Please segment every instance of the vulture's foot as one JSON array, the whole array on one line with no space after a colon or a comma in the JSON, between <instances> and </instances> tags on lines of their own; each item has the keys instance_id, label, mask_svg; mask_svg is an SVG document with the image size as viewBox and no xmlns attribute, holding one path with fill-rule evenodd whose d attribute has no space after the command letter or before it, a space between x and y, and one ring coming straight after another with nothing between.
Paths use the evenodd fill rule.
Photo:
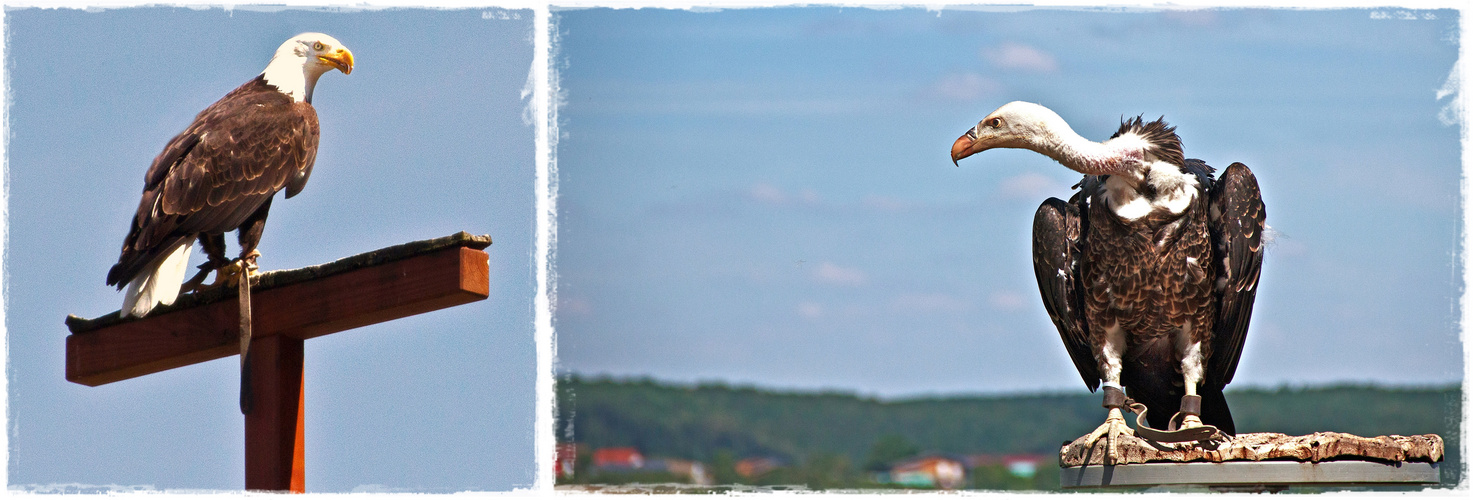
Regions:
<instances>
[{"instance_id":1,"label":"vulture's foot","mask_svg":"<svg viewBox=\"0 0 1473 500\"><path fill-rule=\"evenodd\" d=\"M1221 445L1227 442L1227 436L1215 427L1204 424L1198 415L1187 413L1178 413L1172 417L1169 434L1178 435L1178 438L1157 442L1163 442L1177 449L1187 449L1198 447L1208 450L1214 450L1219 449Z\"/></svg>"},{"instance_id":2,"label":"vulture's foot","mask_svg":"<svg viewBox=\"0 0 1473 500\"><path fill-rule=\"evenodd\" d=\"M1133 434L1133 430L1128 426L1120 408L1111 408L1105 422L1091 433L1086 441L1086 446L1092 448L1097 441L1102 438L1107 439L1106 454L1104 458L1104 463L1109 466L1116 461L1118 444L1124 436Z\"/></svg>"}]
</instances>

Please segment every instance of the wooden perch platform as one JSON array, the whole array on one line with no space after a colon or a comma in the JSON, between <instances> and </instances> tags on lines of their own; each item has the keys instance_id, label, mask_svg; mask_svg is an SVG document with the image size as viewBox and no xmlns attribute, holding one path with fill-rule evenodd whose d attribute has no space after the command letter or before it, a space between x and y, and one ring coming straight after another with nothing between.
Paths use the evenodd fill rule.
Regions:
<instances>
[{"instance_id":1,"label":"wooden perch platform","mask_svg":"<svg viewBox=\"0 0 1473 500\"><path fill-rule=\"evenodd\" d=\"M254 278L251 292L254 310L270 313L255 315L253 337L283 336L301 340L480 300L489 297L489 262L484 249L491 244L490 236L474 236L464 232L450 236L389 247L306 268L266 272ZM115 312L91 320L69 315L65 322L72 333L66 340L66 380L85 385L95 386L239 354L238 306L234 287L221 287L180 297L173 305L158 307L145 318L122 318Z\"/></svg>"},{"instance_id":2,"label":"wooden perch platform","mask_svg":"<svg viewBox=\"0 0 1473 500\"><path fill-rule=\"evenodd\" d=\"M1335 432L1321 432L1303 436L1290 436L1278 433L1254 433L1240 434L1216 450L1208 450L1186 442L1178 449L1129 435L1117 445L1116 464L1133 464L1155 462L1218 462L1233 461L1290 460L1306 462L1319 462L1331 460L1374 460L1392 463L1407 462L1440 462L1443 457L1443 440L1435 434L1412 436L1381 436L1370 438ZM1060 457L1062 466L1102 465L1107 443L1104 439L1098 440L1092 448L1085 447L1085 436L1062 447Z\"/></svg>"},{"instance_id":3,"label":"wooden perch platform","mask_svg":"<svg viewBox=\"0 0 1473 500\"><path fill-rule=\"evenodd\" d=\"M1239 435L1215 449L1206 449L1193 443L1161 444L1130 435L1118 442L1114 465L1103 465L1108 442L1102 438L1091 447L1085 446L1085 436L1064 445L1060 451L1061 483L1066 488L1141 487L1169 485L1199 485L1213 487L1263 486L1272 489L1290 486L1319 486L1389 484L1436 484L1439 480L1439 467L1444 455L1444 442L1438 435L1364 437L1336 432L1320 432L1304 436L1292 436L1276 433L1248 433Z\"/></svg>"}]
</instances>

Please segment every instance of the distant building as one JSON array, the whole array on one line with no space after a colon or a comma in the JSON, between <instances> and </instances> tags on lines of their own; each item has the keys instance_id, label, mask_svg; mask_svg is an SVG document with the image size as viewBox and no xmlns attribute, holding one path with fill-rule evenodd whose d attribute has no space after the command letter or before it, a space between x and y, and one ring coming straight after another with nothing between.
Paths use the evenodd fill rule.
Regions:
<instances>
[{"instance_id":1,"label":"distant building","mask_svg":"<svg viewBox=\"0 0 1473 500\"><path fill-rule=\"evenodd\" d=\"M555 476L561 478L573 478L577 457L578 445L575 443L558 443L556 447L556 457L554 466L555 470Z\"/></svg>"},{"instance_id":2,"label":"distant building","mask_svg":"<svg viewBox=\"0 0 1473 500\"><path fill-rule=\"evenodd\" d=\"M942 456L930 455L911 459L899 462L892 466L889 472L889 482L906 486L927 487L932 487L944 489L954 489L965 484L966 478L966 468L964 463L960 460Z\"/></svg>"},{"instance_id":3,"label":"distant building","mask_svg":"<svg viewBox=\"0 0 1473 500\"><path fill-rule=\"evenodd\" d=\"M964 463L969 469L986 466L1004 466L1012 476L1022 478L1030 478L1036 475L1039 466L1048 458L1042 455L1034 454L1015 454L1001 455L980 454L967 456Z\"/></svg>"},{"instance_id":4,"label":"distant building","mask_svg":"<svg viewBox=\"0 0 1473 500\"><path fill-rule=\"evenodd\" d=\"M617 448L602 448L594 450L592 454L592 464L594 469L600 471L623 472L636 470L651 471L663 471L688 478L689 482L696 485L709 485L714 483L706 466L699 462L673 458L645 458L635 447L619 447Z\"/></svg>"},{"instance_id":5,"label":"distant building","mask_svg":"<svg viewBox=\"0 0 1473 500\"><path fill-rule=\"evenodd\" d=\"M654 458L647 461L644 467L648 470L662 470L688 478L690 483L696 485L713 485L713 480L703 463L686 460L670 458Z\"/></svg>"},{"instance_id":6,"label":"distant building","mask_svg":"<svg viewBox=\"0 0 1473 500\"><path fill-rule=\"evenodd\" d=\"M620 447L618 448L602 448L594 450L592 457L592 464L594 468L602 470L627 470L644 468L645 460L643 456L635 447Z\"/></svg>"},{"instance_id":7,"label":"distant building","mask_svg":"<svg viewBox=\"0 0 1473 500\"><path fill-rule=\"evenodd\" d=\"M734 467L736 473L740 476L747 479L752 479L762 475L784 465L783 461L775 458L767 457L752 457L738 461Z\"/></svg>"}]
</instances>

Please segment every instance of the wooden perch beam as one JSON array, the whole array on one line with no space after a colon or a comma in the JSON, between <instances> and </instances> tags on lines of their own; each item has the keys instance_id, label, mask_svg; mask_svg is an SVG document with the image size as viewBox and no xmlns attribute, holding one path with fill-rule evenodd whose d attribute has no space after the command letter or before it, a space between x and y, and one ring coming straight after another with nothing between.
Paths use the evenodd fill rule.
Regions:
<instances>
[{"instance_id":1,"label":"wooden perch beam","mask_svg":"<svg viewBox=\"0 0 1473 500\"><path fill-rule=\"evenodd\" d=\"M489 296L489 255L480 249L490 244L489 238L461 234L428 242L437 245L411 248L408 257L382 262L375 251L341 261L359 259L328 272L310 269L262 274L252 291L253 337L286 336L295 339L305 339L485 299ZM231 291L191 306L184 296L175 306L139 320L115 321L108 317L91 320L68 318L74 333L66 338L66 379L83 385L96 386L210 360L239 354L238 306ZM276 279L293 273L314 275L302 280Z\"/></svg>"}]
</instances>

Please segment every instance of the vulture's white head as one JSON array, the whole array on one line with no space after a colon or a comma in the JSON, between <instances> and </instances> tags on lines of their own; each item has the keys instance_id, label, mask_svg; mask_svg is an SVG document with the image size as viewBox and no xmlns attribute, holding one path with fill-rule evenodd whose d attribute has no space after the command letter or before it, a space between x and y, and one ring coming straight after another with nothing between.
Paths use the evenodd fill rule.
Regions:
<instances>
[{"instance_id":1,"label":"vulture's white head","mask_svg":"<svg viewBox=\"0 0 1473 500\"><path fill-rule=\"evenodd\" d=\"M1057 114L1042 105L1016 101L1004 105L990 114L965 134L954 142L950 153L954 164L961 159L992 148L1014 148L1027 149L1043 154L1076 171L1089 175L1142 175L1149 162L1145 161L1145 147L1150 146L1135 133L1100 143L1090 141L1080 136Z\"/></svg>"},{"instance_id":2,"label":"vulture's white head","mask_svg":"<svg viewBox=\"0 0 1473 500\"><path fill-rule=\"evenodd\" d=\"M1065 121L1050 109L1034 103L1015 101L1006 104L991 113L954 143L951 153L954 164L961 159L992 148L1021 148L1049 154L1047 150L1058 145L1061 134L1074 135L1072 130Z\"/></svg>"},{"instance_id":3,"label":"vulture's white head","mask_svg":"<svg viewBox=\"0 0 1473 500\"><path fill-rule=\"evenodd\" d=\"M280 46L262 74L267 82L299 102L310 102L313 89L319 77L332 69L337 69L346 74L351 74L354 63L353 54L336 39L323 33L303 33L288 40Z\"/></svg>"}]
</instances>

